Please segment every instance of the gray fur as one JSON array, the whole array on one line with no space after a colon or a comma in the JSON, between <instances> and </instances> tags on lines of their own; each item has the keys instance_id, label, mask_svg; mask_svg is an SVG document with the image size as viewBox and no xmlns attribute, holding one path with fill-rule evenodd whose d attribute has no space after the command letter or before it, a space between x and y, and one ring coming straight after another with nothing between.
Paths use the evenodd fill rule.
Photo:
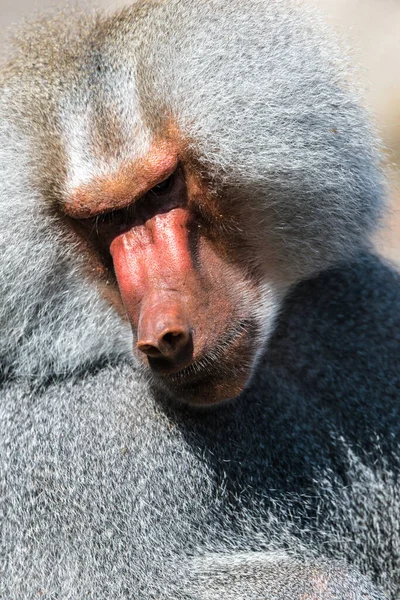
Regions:
<instances>
[{"instance_id":1,"label":"gray fur","mask_svg":"<svg viewBox=\"0 0 400 600\"><path fill-rule=\"evenodd\" d=\"M60 17L37 25L20 35L19 48L1 73L0 178L1 397L0 410L0 598L5 600L48 599L262 599L395 599L400 594L399 408L400 276L365 252L385 199L377 145L324 32L317 33L316 17L288 2L269 0L169 0L141 3L113 17ZM132 361L128 328L108 305L85 268L85 259L53 206L67 201L70 188L91 175L106 173L123 159L140 156L170 114L188 138L200 166L207 170L213 186L243 208L254 265L265 274L261 302L255 309L269 340L250 385L240 399L211 413L172 407L153 392ZM263 309L287 295L271 337L272 319Z\"/></svg>"}]
</instances>

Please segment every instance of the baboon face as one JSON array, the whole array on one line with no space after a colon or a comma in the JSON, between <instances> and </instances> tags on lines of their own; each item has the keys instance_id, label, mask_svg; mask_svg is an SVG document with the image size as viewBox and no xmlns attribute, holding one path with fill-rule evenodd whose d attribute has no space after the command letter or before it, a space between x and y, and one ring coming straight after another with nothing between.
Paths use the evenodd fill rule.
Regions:
<instances>
[{"instance_id":1,"label":"baboon face","mask_svg":"<svg viewBox=\"0 0 400 600\"><path fill-rule=\"evenodd\" d=\"M13 92L20 120L26 119L27 136L32 142L35 185L42 192L80 242L81 255L108 300L130 321L134 337L133 350L151 380L180 400L195 403L213 403L236 396L245 386L270 332L282 299L291 285L364 248L380 214L382 191L378 160L371 148L370 133L355 102L344 93L339 80L334 86L320 51L315 63L315 39L301 34L302 13L297 13L287 41L290 51L265 32L263 3L255 3L242 30L229 3L220 3L213 19L202 20L201 3L161 2L138 2L118 15L81 26L77 40L73 31L49 41L47 31L35 49L29 41L16 69L19 94ZM300 57L298 69L293 68L293 56ZM285 19L276 3L277 18Z\"/></svg>"},{"instance_id":2,"label":"baboon face","mask_svg":"<svg viewBox=\"0 0 400 600\"><path fill-rule=\"evenodd\" d=\"M163 137L151 143L145 154L129 162L125 160L113 165L109 173L92 176L81 185L70 186L61 208L69 224L85 243L85 253L89 261L112 285L113 292L107 294L111 301L130 322L134 338L133 351L155 385L160 386L180 401L199 404L210 404L237 396L244 388L251 374L260 344L271 326L276 309L278 293L272 282L266 283L265 275L257 265L255 246L245 226L246 212L228 190L220 189L207 179L207 174L196 162L183 138L174 128L168 127Z\"/></svg>"}]
</instances>

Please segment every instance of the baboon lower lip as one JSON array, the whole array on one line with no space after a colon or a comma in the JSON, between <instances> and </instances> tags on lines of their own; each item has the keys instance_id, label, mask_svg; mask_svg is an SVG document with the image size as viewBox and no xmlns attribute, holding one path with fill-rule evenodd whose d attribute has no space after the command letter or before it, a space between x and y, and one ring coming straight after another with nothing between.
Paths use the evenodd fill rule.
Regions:
<instances>
[{"instance_id":1,"label":"baboon lower lip","mask_svg":"<svg viewBox=\"0 0 400 600\"><path fill-rule=\"evenodd\" d=\"M248 380L251 371L243 369L241 373L229 378L227 375L228 368L224 375L214 370L210 372L186 375L172 379L172 377L159 379L162 388L172 395L178 402L182 402L186 404L208 406L217 404L233 398L239 395L244 388Z\"/></svg>"}]
</instances>

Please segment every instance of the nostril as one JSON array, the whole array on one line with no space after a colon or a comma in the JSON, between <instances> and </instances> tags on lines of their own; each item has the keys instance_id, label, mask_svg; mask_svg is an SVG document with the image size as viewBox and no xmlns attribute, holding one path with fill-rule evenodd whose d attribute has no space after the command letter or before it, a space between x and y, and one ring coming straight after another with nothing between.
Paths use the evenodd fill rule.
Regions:
<instances>
[{"instance_id":1,"label":"nostril","mask_svg":"<svg viewBox=\"0 0 400 600\"><path fill-rule=\"evenodd\" d=\"M158 358L163 356L162 352L155 346L151 344L139 342L137 346L139 350L148 356L152 358Z\"/></svg>"},{"instance_id":2,"label":"nostril","mask_svg":"<svg viewBox=\"0 0 400 600\"><path fill-rule=\"evenodd\" d=\"M162 342L167 345L174 349L181 348L188 342L189 338L189 332L177 331L169 331L162 336Z\"/></svg>"},{"instance_id":3,"label":"nostril","mask_svg":"<svg viewBox=\"0 0 400 600\"><path fill-rule=\"evenodd\" d=\"M166 344L173 346L171 345L174 345L175 341L179 336L181 334L177 333L174 333L170 332L163 335L162 339Z\"/></svg>"},{"instance_id":4,"label":"nostril","mask_svg":"<svg viewBox=\"0 0 400 600\"><path fill-rule=\"evenodd\" d=\"M163 355L171 360L177 360L185 350L189 343L191 338L190 331L183 328L176 328L178 329L169 330L162 334L159 339L159 343L157 345Z\"/></svg>"},{"instance_id":5,"label":"nostril","mask_svg":"<svg viewBox=\"0 0 400 600\"><path fill-rule=\"evenodd\" d=\"M165 373L190 364L193 359L194 346L193 337L193 331L189 321L186 317L184 309L179 303L157 301L143 307L140 315L137 332L137 349L147 357L152 370Z\"/></svg>"},{"instance_id":6,"label":"nostril","mask_svg":"<svg viewBox=\"0 0 400 600\"><path fill-rule=\"evenodd\" d=\"M151 343L148 341L139 341L137 345L138 349L149 357L152 358L159 358L164 357L173 360L177 359L185 350L190 345L191 335L189 330L168 330Z\"/></svg>"}]
</instances>

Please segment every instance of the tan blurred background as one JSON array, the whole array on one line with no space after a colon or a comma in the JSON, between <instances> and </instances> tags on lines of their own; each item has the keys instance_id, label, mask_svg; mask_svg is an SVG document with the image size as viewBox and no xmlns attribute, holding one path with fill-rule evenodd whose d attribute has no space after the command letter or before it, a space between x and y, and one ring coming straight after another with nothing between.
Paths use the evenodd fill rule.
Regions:
<instances>
[{"instance_id":1,"label":"tan blurred background","mask_svg":"<svg viewBox=\"0 0 400 600\"><path fill-rule=\"evenodd\" d=\"M359 78L365 90L367 104L374 115L379 130L387 149L386 160L391 172L390 182L391 208L388 216L386 228L377 241L378 248L387 256L400 264L400 72L400 0L314 0L346 44L350 44L355 60L359 65ZM40 9L57 5L54 0L0 0L0 49L7 35L7 29L14 23ZM126 0L98 0L95 4L106 8L110 8L127 4Z\"/></svg>"}]
</instances>

